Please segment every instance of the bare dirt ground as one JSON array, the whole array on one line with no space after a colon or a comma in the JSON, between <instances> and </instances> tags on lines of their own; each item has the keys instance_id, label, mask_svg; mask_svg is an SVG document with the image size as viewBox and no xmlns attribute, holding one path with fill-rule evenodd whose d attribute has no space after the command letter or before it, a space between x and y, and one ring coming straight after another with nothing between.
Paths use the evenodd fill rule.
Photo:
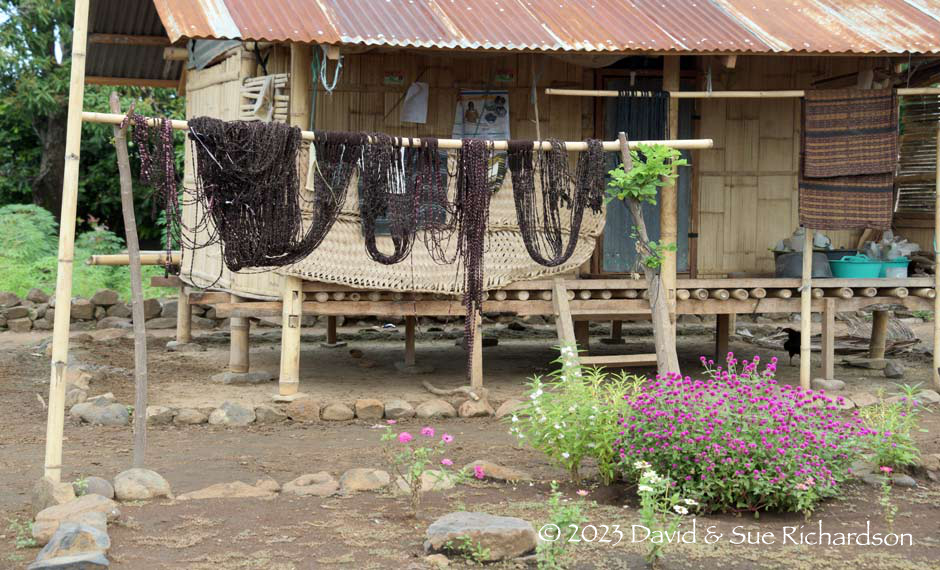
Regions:
<instances>
[{"instance_id":1,"label":"bare dirt ground","mask_svg":"<svg viewBox=\"0 0 940 570\"><path fill-rule=\"evenodd\" d=\"M453 458L457 465L483 458L531 472L539 481L516 485L475 481L445 494L429 493L416 520L408 516L407 502L391 495L370 493L338 498L288 497L177 502L169 500L123 505L124 521L111 527L113 569L226 569L293 570L345 568L368 569L426 568L421 545L429 522L453 510L476 510L525 518L539 527L547 518L546 500L552 479L564 480L566 475L530 449L516 447L504 424L494 419L434 421L433 425L457 437ZM305 473L327 470L335 476L352 467L384 467L378 430L369 422L352 422L222 428L214 426L157 426L150 428L149 466L167 477L177 494L236 479L251 483L266 475L283 483ZM896 489L893 496L900 509L894 532L912 534L915 545L890 547L779 545L735 545L730 542L732 528L781 534L783 527L805 524L801 515L699 516L698 527L713 526L725 539L710 545L701 540L669 550L663 568L817 569L821 568L906 569L940 568L940 485L919 477L917 489ZM314 336L305 337L302 390L324 401L351 401L357 397L402 398L414 404L433 397L419 385L425 377L441 388L463 385L465 353L450 340L419 341L419 362L435 367L427 377L402 374L393 365L403 357L399 332L368 334L389 339L363 341L355 328L346 328L350 344L344 349L321 349ZM48 359L36 347L44 335L1 333L0 342L0 510L5 520L27 520L30 487L42 474ZM228 356L228 343L217 333L203 333L199 340L210 349L201 353L167 353L163 347L168 337L164 333L150 340L151 405L216 406L224 401L267 403L277 386L232 387L209 383L208 377L224 369ZM585 482L590 494L584 503L592 524L620 525L628 537L619 544L579 544L573 569L645 568L640 545L629 542L629 525L638 524L635 491L621 484L606 488ZM109 478L131 465L131 429L83 426L68 420L66 426L64 481L91 474ZM502 338L498 346L484 349L485 382L496 402L524 394L524 379L548 370L553 357L551 329L544 329L536 340ZM99 342L84 340L77 332L73 352L78 362L108 366L107 373L93 383L90 394L112 391L120 402L133 403L133 387L127 372L134 366L130 339ZM844 498L828 502L805 523L814 526L821 520L827 532L863 532L868 520L874 532L886 532L876 489L859 483L847 486ZM279 352L276 331L261 329L252 337L252 368L277 372ZM836 376L848 383L847 392L896 387L879 372L838 366ZM0 568L23 568L35 557L36 548L15 549L16 531L0 529ZM713 352L712 336L701 334L679 338L686 373L698 371L698 355ZM933 410L923 416L926 432L917 435L923 453L940 453L940 412ZM907 374L902 383L929 382L929 360L921 355L905 359ZM786 357L784 352L757 348L739 341L731 344L738 354ZM651 350L649 336L629 336L626 351ZM781 366L780 380L794 384L798 368ZM932 326L925 324L914 329L924 343L930 344ZM625 349L595 343L598 353L616 353ZM574 501L576 487L564 485L563 489ZM350 348L363 350L363 358L351 358ZM422 425L415 420L403 424L414 428Z\"/></svg>"}]
</instances>

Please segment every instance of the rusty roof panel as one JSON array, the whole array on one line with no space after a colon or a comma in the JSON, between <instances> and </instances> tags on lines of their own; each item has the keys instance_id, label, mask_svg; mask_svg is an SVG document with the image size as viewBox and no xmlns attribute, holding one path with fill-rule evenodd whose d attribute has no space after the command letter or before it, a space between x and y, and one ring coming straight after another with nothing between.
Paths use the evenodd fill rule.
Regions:
<instances>
[{"instance_id":1,"label":"rusty roof panel","mask_svg":"<svg viewBox=\"0 0 940 570\"><path fill-rule=\"evenodd\" d=\"M266 0L153 0L172 41L181 37L216 38L441 48L606 52L759 53L940 53L940 0Z\"/></svg>"}]
</instances>

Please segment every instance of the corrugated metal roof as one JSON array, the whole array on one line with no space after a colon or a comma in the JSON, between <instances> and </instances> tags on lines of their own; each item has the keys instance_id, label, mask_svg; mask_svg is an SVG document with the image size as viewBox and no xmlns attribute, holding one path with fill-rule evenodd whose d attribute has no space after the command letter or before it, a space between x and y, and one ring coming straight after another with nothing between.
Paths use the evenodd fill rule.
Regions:
<instances>
[{"instance_id":1,"label":"corrugated metal roof","mask_svg":"<svg viewBox=\"0 0 940 570\"><path fill-rule=\"evenodd\" d=\"M465 49L486 49L600 52L847 53L940 53L940 0L267 0L153 0L172 41L184 37Z\"/></svg>"},{"instance_id":2,"label":"corrugated metal roof","mask_svg":"<svg viewBox=\"0 0 940 570\"><path fill-rule=\"evenodd\" d=\"M123 79L144 79L177 80L180 76L184 62L165 62L163 56L163 46L114 44L90 42L87 48L86 75ZM144 36L166 36L166 32L152 1L94 0L90 3L89 20L89 34L114 34Z\"/></svg>"}]
</instances>

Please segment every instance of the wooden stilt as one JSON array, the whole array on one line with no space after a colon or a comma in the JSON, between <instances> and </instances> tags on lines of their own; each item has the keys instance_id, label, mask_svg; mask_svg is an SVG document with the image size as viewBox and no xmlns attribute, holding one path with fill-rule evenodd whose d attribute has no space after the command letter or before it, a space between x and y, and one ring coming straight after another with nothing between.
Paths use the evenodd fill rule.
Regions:
<instances>
[{"instance_id":1,"label":"wooden stilt","mask_svg":"<svg viewBox=\"0 0 940 570\"><path fill-rule=\"evenodd\" d=\"M142 275L140 259L140 252L134 208L132 175L126 140L126 131L119 126L114 126L113 131L119 174L121 203L128 249L132 312L134 336L135 389L133 467L144 467L146 460L147 438L147 424L148 378L145 318L143 306ZM120 100L117 92L111 92L110 97L110 107L112 112L121 113Z\"/></svg>"},{"instance_id":2,"label":"wooden stilt","mask_svg":"<svg viewBox=\"0 0 940 570\"><path fill-rule=\"evenodd\" d=\"M81 140L82 108L84 92L85 61L89 0L75 0L69 90L62 201L60 216L60 226L52 353L46 433L46 442L44 464L44 474L54 482L59 482L61 477L66 379L68 357L75 228L78 191L79 159Z\"/></svg>"},{"instance_id":3,"label":"wooden stilt","mask_svg":"<svg viewBox=\"0 0 940 570\"><path fill-rule=\"evenodd\" d=\"M811 314L813 292L812 287L813 229L805 228L802 258L801 309L801 317L800 330L801 334L800 357L800 384L802 389L809 390L811 386L811 335L812 313Z\"/></svg>"},{"instance_id":4,"label":"wooden stilt","mask_svg":"<svg viewBox=\"0 0 940 570\"><path fill-rule=\"evenodd\" d=\"M178 299L176 333L176 340L178 344L184 344L192 341L191 329L192 321L192 307L189 302L189 295L186 290L184 285L179 286Z\"/></svg>"},{"instance_id":5,"label":"wooden stilt","mask_svg":"<svg viewBox=\"0 0 940 570\"><path fill-rule=\"evenodd\" d=\"M249 318L233 317L230 320L230 354L229 371L233 373L248 373L250 369L249 342L250 334L250 322ZM243 298L235 295L231 295L231 302L236 303L244 300Z\"/></svg>"},{"instance_id":6,"label":"wooden stilt","mask_svg":"<svg viewBox=\"0 0 940 570\"><path fill-rule=\"evenodd\" d=\"M478 313L475 318L475 324L472 329L474 335L473 350L471 358L471 369L470 373L471 379L471 387L480 389L483 385L482 352L483 345L482 322L482 316Z\"/></svg>"},{"instance_id":7,"label":"wooden stilt","mask_svg":"<svg viewBox=\"0 0 940 570\"><path fill-rule=\"evenodd\" d=\"M822 344L821 349L822 357L822 377L826 379L834 379L834 361L835 357L834 353L835 341L835 299L830 297L825 299L823 303L822 324Z\"/></svg>"},{"instance_id":8,"label":"wooden stilt","mask_svg":"<svg viewBox=\"0 0 940 570\"><path fill-rule=\"evenodd\" d=\"M729 351L729 345L731 329L731 314L718 314L716 317L716 337L715 360L719 362L723 363L725 357Z\"/></svg>"},{"instance_id":9,"label":"wooden stilt","mask_svg":"<svg viewBox=\"0 0 940 570\"><path fill-rule=\"evenodd\" d=\"M300 354L302 302L303 296L301 278L293 276L283 276L282 316L282 340L279 385L279 395L284 396L289 396L297 393L299 389L300 375Z\"/></svg>"},{"instance_id":10,"label":"wooden stilt","mask_svg":"<svg viewBox=\"0 0 940 570\"><path fill-rule=\"evenodd\" d=\"M333 345L337 344L337 316L329 316L327 320L327 344Z\"/></svg>"},{"instance_id":11,"label":"wooden stilt","mask_svg":"<svg viewBox=\"0 0 940 570\"><path fill-rule=\"evenodd\" d=\"M588 354L590 351L590 338L589 329L590 321L574 321L574 331L579 353L582 354Z\"/></svg>"},{"instance_id":12,"label":"wooden stilt","mask_svg":"<svg viewBox=\"0 0 940 570\"><path fill-rule=\"evenodd\" d=\"M940 295L935 294L940 288L940 271L935 270L934 279L934 309L933 372L932 376L934 389L940 390ZM937 246L937 233L940 229L940 123L938 123L936 137L936 153L935 192L934 243L933 248L936 259L940 258Z\"/></svg>"},{"instance_id":13,"label":"wooden stilt","mask_svg":"<svg viewBox=\"0 0 940 570\"><path fill-rule=\"evenodd\" d=\"M869 358L875 360L885 359L886 345L889 316L889 312L885 310L877 310L873 311L872 332L870 340L870 345Z\"/></svg>"},{"instance_id":14,"label":"wooden stilt","mask_svg":"<svg viewBox=\"0 0 940 570\"><path fill-rule=\"evenodd\" d=\"M611 341L615 343L620 343L623 339L622 332L622 328L623 322L619 320L615 320L611 322Z\"/></svg>"},{"instance_id":15,"label":"wooden stilt","mask_svg":"<svg viewBox=\"0 0 940 570\"><path fill-rule=\"evenodd\" d=\"M415 343L417 317L413 316L407 316L405 319L405 351L404 362L406 366L415 366L416 362Z\"/></svg>"}]
</instances>

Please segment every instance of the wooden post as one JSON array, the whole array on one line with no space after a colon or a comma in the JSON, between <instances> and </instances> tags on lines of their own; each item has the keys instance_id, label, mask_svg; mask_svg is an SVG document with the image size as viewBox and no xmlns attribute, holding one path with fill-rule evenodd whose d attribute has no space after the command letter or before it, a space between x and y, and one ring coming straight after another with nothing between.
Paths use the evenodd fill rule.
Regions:
<instances>
[{"instance_id":1,"label":"wooden post","mask_svg":"<svg viewBox=\"0 0 940 570\"><path fill-rule=\"evenodd\" d=\"M57 281L56 286L53 338L44 464L44 474L54 482L60 482L62 462L62 447L64 432L64 411L69 339L71 298L78 183L85 68L85 58L89 0L75 0L71 60L62 202L60 216Z\"/></svg>"},{"instance_id":2,"label":"wooden post","mask_svg":"<svg viewBox=\"0 0 940 570\"><path fill-rule=\"evenodd\" d=\"M662 187L660 194L660 243L678 245L678 184L676 179L672 184ZM664 251L660 273L665 291L671 326L672 337L675 338L676 313L675 293L677 278L677 251ZM680 90L680 56L676 55L663 56L663 90L675 93ZM677 98L669 97L669 122L667 139L679 139L679 102ZM673 165L673 174L678 169Z\"/></svg>"},{"instance_id":3,"label":"wooden post","mask_svg":"<svg viewBox=\"0 0 940 570\"><path fill-rule=\"evenodd\" d=\"M184 284L179 286L178 301L176 331L176 340L178 344L184 344L192 341L191 329L192 319L192 307L189 302L189 296Z\"/></svg>"},{"instance_id":4,"label":"wooden post","mask_svg":"<svg viewBox=\"0 0 940 570\"><path fill-rule=\"evenodd\" d=\"M619 320L615 320L611 322L611 335L610 339L611 343L619 344L623 342L622 329L623 322Z\"/></svg>"},{"instance_id":5,"label":"wooden post","mask_svg":"<svg viewBox=\"0 0 940 570\"><path fill-rule=\"evenodd\" d=\"M279 385L279 395L284 396L290 396L298 393L300 378L300 354L302 302L303 298L302 285L302 279L295 276L283 276L282 318L282 340Z\"/></svg>"},{"instance_id":6,"label":"wooden post","mask_svg":"<svg viewBox=\"0 0 940 570\"><path fill-rule=\"evenodd\" d=\"M483 340L482 327L482 315L475 311L475 324L472 328L473 334L473 346L471 358L471 387L476 388L482 388L483 384L482 355Z\"/></svg>"},{"instance_id":7,"label":"wooden post","mask_svg":"<svg viewBox=\"0 0 940 570\"><path fill-rule=\"evenodd\" d=\"M729 350L729 343L731 331L731 314L716 314L716 337L715 360L723 365L725 358Z\"/></svg>"},{"instance_id":8,"label":"wooden post","mask_svg":"<svg viewBox=\"0 0 940 570\"><path fill-rule=\"evenodd\" d=\"M573 326L579 354L588 354L590 351L590 339L589 328L590 322L585 320L583 321L574 321Z\"/></svg>"},{"instance_id":9,"label":"wooden post","mask_svg":"<svg viewBox=\"0 0 940 570\"><path fill-rule=\"evenodd\" d=\"M801 305L801 317L800 330L801 334L800 355L800 384L802 389L809 390L811 386L811 334L812 316L811 309L813 292L812 287L813 232L811 228L805 227L802 260Z\"/></svg>"},{"instance_id":10,"label":"wooden post","mask_svg":"<svg viewBox=\"0 0 940 570\"><path fill-rule=\"evenodd\" d=\"M940 295L934 295L934 311L933 368L933 384L935 390L940 390L940 320ZM934 243L933 248L935 255L935 260L939 258L937 243L937 232L940 231L940 123L938 121L936 137L936 153L935 192ZM940 290L940 272L935 270L935 279L934 286L935 292Z\"/></svg>"},{"instance_id":11,"label":"wooden post","mask_svg":"<svg viewBox=\"0 0 940 570\"><path fill-rule=\"evenodd\" d=\"M229 372L240 374L248 373L250 369L249 340L250 336L250 319L241 317L230 317L230 353ZM236 295L231 295L231 303L238 303L245 299Z\"/></svg>"},{"instance_id":12,"label":"wooden post","mask_svg":"<svg viewBox=\"0 0 940 570\"><path fill-rule=\"evenodd\" d=\"M415 342L417 318L416 316L405 316L405 353L404 362L405 366L412 367L416 364Z\"/></svg>"},{"instance_id":13,"label":"wooden post","mask_svg":"<svg viewBox=\"0 0 940 570\"><path fill-rule=\"evenodd\" d=\"M121 204L128 250L134 341L135 389L133 467L141 467L145 465L147 442L147 393L148 379L145 319L143 305L142 276L139 245L133 199L133 186L130 162L128 154L125 129L114 125L113 130L119 174ZM113 113L121 113L120 100L117 92L111 92L110 97L110 108Z\"/></svg>"},{"instance_id":14,"label":"wooden post","mask_svg":"<svg viewBox=\"0 0 940 570\"><path fill-rule=\"evenodd\" d=\"M870 340L870 345L869 358L873 360L882 360L885 358L887 334L889 315L888 311L884 310L873 311L872 332Z\"/></svg>"},{"instance_id":15,"label":"wooden post","mask_svg":"<svg viewBox=\"0 0 940 570\"><path fill-rule=\"evenodd\" d=\"M822 358L822 377L829 380L834 379L834 366L835 326L835 299L830 297L823 300L822 327L822 344L821 348Z\"/></svg>"}]
</instances>

